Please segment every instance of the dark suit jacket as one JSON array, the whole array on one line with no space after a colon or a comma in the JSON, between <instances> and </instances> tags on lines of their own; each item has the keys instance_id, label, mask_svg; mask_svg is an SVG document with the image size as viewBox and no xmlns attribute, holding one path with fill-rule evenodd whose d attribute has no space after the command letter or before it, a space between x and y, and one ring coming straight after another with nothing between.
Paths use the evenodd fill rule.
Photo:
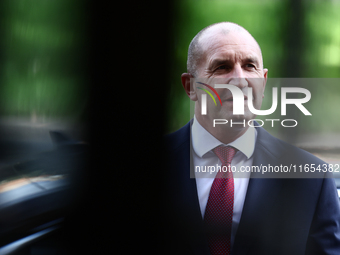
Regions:
<instances>
[{"instance_id":1,"label":"dark suit jacket","mask_svg":"<svg viewBox=\"0 0 340 255\"><path fill-rule=\"evenodd\" d=\"M240 222L235 238L232 254L283 254L287 255L298 254L340 254L340 208L334 178L324 178L325 173L317 173L319 178L250 178ZM210 254L204 230L203 221L200 210L195 179L190 178L190 162L191 158L190 153L190 122L182 128L166 137L166 165L168 165L165 182L165 199L164 208L166 216L166 250L171 254ZM324 162L307 152L286 143L272 136L259 126L253 161L253 165L277 165L290 163L296 165L313 164L324 164Z\"/></svg>"}]
</instances>

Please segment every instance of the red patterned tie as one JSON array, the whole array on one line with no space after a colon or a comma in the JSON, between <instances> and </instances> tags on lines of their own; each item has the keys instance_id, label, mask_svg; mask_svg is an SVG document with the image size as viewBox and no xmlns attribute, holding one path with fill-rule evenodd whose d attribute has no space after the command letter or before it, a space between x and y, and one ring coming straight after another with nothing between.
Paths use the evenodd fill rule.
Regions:
<instances>
[{"instance_id":1,"label":"red patterned tie","mask_svg":"<svg viewBox=\"0 0 340 255\"><path fill-rule=\"evenodd\" d=\"M229 168L232 160L236 152L235 148L222 146L215 147L214 152L222 162L221 169L217 174L212 185L209 196L204 217L204 220L207 228L207 232L210 250L212 255L224 254L230 254L231 246L230 240L231 234L232 221L234 198L234 184L233 175Z\"/></svg>"}]
</instances>

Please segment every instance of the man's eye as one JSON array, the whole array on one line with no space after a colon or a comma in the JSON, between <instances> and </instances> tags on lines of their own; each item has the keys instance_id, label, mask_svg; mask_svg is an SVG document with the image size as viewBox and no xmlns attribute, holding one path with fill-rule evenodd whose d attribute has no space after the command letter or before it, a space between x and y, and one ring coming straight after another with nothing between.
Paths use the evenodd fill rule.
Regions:
<instances>
[{"instance_id":1,"label":"man's eye","mask_svg":"<svg viewBox=\"0 0 340 255\"><path fill-rule=\"evenodd\" d=\"M246 67L249 68L255 68L256 70L256 66L252 64L246 64Z\"/></svg>"},{"instance_id":2,"label":"man's eye","mask_svg":"<svg viewBox=\"0 0 340 255\"><path fill-rule=\"evenodd\" d=\"M227 68L226 65L224 65L217 67L216 71L217 70L222 70Z\"/></svg>"}]
</instances>

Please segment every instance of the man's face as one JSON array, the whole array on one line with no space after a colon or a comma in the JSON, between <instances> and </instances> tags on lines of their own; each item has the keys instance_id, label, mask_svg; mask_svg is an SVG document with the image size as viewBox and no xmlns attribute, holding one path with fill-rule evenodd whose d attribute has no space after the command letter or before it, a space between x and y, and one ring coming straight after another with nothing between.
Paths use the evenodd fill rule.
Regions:
<instances>
[{"instance_id":1,"label":"man's face","mask_svg":"<svg viewBox=\"0 0 340 255\"><path fill-rule=\"evenodd\" d=\"M244 115L233 115L233 104L232 95L229 89L216 89L222 101L222 107L218 102L217 107L212 99L208 96L207 103L207 115L203 118L208 118L211 123L213 119L224 119L236 121L240 121L244 119L247 121L256 117L248 108L248 100L252 100L253 105L255 109L260 109L262 103L263 95L267 77L267 70L263 69L261 52L255 40L249 35L243 32L234 32L232 31L227 34L218 33L213 30L204 35L201 40L201 44L203 55L198 66L197 75L199 79L203 78L205 83L213 87L216 84L227 84L234 85L240 88L245 96L244 105ZM194 87L197 94L197 106L200 113L201 101L201 96L204 92L196 87L203 87L196 83ZM247 98L249 86L252 88L253 98Z\"/></svg>"}]
</instances>

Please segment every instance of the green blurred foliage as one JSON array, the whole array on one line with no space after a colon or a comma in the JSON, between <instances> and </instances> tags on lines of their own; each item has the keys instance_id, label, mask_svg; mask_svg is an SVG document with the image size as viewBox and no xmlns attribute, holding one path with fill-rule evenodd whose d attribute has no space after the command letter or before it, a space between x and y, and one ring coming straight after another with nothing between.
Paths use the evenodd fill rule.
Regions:
<instances>
[{"instance_id":1,"label":"green blurred foliage","mask_svg":"<svg viewBox=\"0 0 340 255\"><path fill-rule=\"evenodd\" d=\"M1 7L3 14L1 18L2 37L1 44L2 51L0 98L0 109L2 116L17 116L60 117L70 117L79 116L86 104L88 84L84 75L87 35L86 15L84 1L64 0L53 1L39 0L18 0L14 1L4 0Z\"/></svg>"},{"instance_id":2,"label":"green blurred foliage","mask_svg":"<svg viewBox=\"0 0 340 255\"><path fill-rule=\"evenodd\" d=\"M168 118L166 133L172 132L184 125L190 120L190 100L185 93L182 87L180 77L182 73L186 72L186 63L188 46L193 37L202 29L211 24L223 21L228 21L236 23L247 29L254 37L261 47L264 63L264 67L269 69L268 78L304 77L317 78L339 78L340 74L340 15L340 2L336 1L268 0L240 0L236 1L224 0L177 0L175 7L175 11L172 23L171 43L171 77L169 77L171 84L169 91L167 104ZM318 99L308 103L308 108L313 113L313 118L303 119L304 124L303 128L308 127L308 131L340 131L340 119L336 118L340 87L333 86L323 87L312 88L311 95ZM271 104L271 85L268 85L266 93L270 93L265 99L262 109L268 109ZM304 132L296 128L294 132Z\"/></svg>"}]
</instances>

